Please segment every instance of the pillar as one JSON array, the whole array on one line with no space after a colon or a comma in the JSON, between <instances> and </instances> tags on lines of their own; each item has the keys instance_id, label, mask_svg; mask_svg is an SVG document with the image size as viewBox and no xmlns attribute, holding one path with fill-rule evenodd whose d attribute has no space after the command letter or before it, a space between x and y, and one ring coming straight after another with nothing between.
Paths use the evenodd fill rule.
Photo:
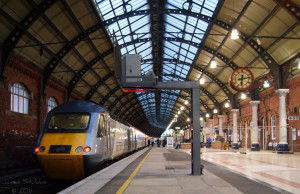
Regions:
<instances>
[{"instance_id":1,"label":"pillar","mask_svg":"<svg viewBox=\"0 0 300 194\"><path fill-rule=\"evenodd\" d=\"M287 123L286 118L287 120L286 105L286 96L289 92L289 89L279 89L275 91L279 97L279 143L277 146L277 151L280 152L287 151L289 150L288 146L287 135Z\"/></svg>"},{"instance_id":2,"label":"pillar","mask_svg":"<svg viewBox=\"0 0 300 194\"><path fill-rule=\"evenodd\" d=\"M260 147L258 139L258 114L257 116L258 110L258 103L259 105L260 101L250 101L250 102L252 109L252 114L251 129L251 141L252 139L251 146L251 151L260 151Z\"/></svg>"},{"instance_id":3,"label":"pillar","mask_svg":"<svg viewBox=\"0 0 300 194\"><path fill-rule=\"evenodd\" d=\"M219 136L223 137L224 136L223 132L223 128L222 123L223 125L223 120L224 116L222 115L218 115L218 122Z\"/></svg>"},{"instance_id":4,"label":"pillar","mask_svg":"<svg viewBox=\"0 0 300 194\"><path fill-rule=\"evenodd\" d=\"M237 149L239 148L237 138L238 137L237 134L237 116L239 109L233 109L231 110L232 114L232 120L233 124L232 131L233 129L231 138L232 142L232 147L233 149Z\"/></svg>"}]
</instances>

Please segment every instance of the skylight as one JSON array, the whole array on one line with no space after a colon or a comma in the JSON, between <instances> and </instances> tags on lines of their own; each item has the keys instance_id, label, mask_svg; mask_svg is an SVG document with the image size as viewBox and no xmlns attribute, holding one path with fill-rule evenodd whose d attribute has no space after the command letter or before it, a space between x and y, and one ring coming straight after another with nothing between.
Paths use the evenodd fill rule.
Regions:
<instances>
[{"instance_id":1,"label":"skylight","mask_svg":"<svg viewBox=\"0 0 300 194\"><path fill-rule=\"evenodd\" d=\"M149 0L95 0L101 16L104 21L126 14L127 16L116 20L107 27L110 34L116 36L117 41L121 48L121 54L137 54L141 55L143 61L141 69L143 74L153 70L153 61L151 35L151 25L150 16L146 14L128 14L137 11L150 10ZM163 52L161 55L163 59L162 66L162 81L184 81L190 70L190 64L192 64L198 52L198 46L194 45L201 45L203 37L208 27L208 23L200 19L195 17L172 12L167 13L163 12L164 16L164 21L165 30L163 36L165 41L163 43ZM179 91L171 91L171 93L161 93L159 97L160 106L157 110L155 100L158 97L153 93L137 93L138 98L150 123L157 127L165 127L176 103L178 97ZM211 17L215 11L218 0L194 0L189 3L185 0L167 0L164 9L179 10L185 10ZM137 42L136 39L143 39L147 42ZM156 118L158 114L161 118Z\"/></svg>"}]
</instances>

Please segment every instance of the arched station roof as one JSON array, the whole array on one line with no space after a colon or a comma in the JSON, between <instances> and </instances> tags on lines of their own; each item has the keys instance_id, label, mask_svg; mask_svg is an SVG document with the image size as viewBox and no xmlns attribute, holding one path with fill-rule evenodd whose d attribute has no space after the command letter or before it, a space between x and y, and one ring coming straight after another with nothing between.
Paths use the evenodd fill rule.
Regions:
<instances>
[{"instance_id":1,"label":"arched station roof","mask_svg":"<svg viewBox=\"0 0 300 194\"><path fill-rule=\"evenodd\" d=\"M142 73L152 71L157 75L160 81L175 80L173 81L198 80L203 77L205 82L201 87L201 111L211 113L215 109L222 113L225 102L230 102L233 107L239 106L238 93L230 87L228 81L233 70L242 67L250 69L253 73L257 83L256 87L261 87L261 81L268 80L274 86L278 88L284 88L287 77L299 74L299 69L292 65L299 54L300 20L299 1L291 0L135 0L30 0L23 1L11 0L2 0L0 4L0 32L1 51L0 76L5 78L5 69L10 58L16 53L25 57L43 71L43 90L47 93L47 85L51 79L58 79L67 86L67 93L68 99L75 90L88 100L92 100L108 109L112 114L126 122L131 124L150 135L159 136L177 113L181 106L185 106L184 114L178 117L182 127L186 125L185 121L189 114L190 104L184 104L191 99L188 91L152 91L145 93L124 93L114 76L113 38L115 37L120 47L122 54L140 54L142 58ZM232 29L237 29L240 37L236 41L230 38ZM216 61L218 68L210 68L211 61Z\"/></svg>"}]
</instances>

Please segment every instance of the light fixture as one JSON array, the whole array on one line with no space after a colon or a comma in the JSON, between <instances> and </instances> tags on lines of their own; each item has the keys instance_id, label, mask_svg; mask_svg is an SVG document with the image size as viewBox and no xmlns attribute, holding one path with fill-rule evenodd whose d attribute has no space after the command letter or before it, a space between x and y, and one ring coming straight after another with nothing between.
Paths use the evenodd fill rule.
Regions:
<instances>
[{"instance_id":1,"label":"light fixture","mask_svg":"<svg viewBox=\"0 0 300 194\"><path fill-rule=\"evenodd\" d=\"M210 68L214 69L215 68L217 67L217 63L214 59L210 64Z\"/></svg>"},{"instance_id":2,"label":"light fixture","mask_svg":"<svg viewBox=\"0 0 300 194\"><path fill-rule=\"evenodd\" d=\"M186 105L189 104L188 100L185 100L184 104Z\"/></svg>"},{"instance_id":3,"label":"light fixture","mask_svg":"<svg viewBox=\"0 0 300 194\"><path fill-rule=\"evenodd\" d=\"M181 111L178 111L178 115L181 114Z\"/></svg>"},{"instance_id":4,"label":"light fixture","mask_svg":"<svg viewBox=\"0 0 300 194\"><path fill-rule=\"evenodd\" d=\"M183 110L186 108L183 106L181 106L180 109Z\"/></svg>"},{"instance_id":5,"label":"light fixture","mask_svg":"<svg viewBox=\"0 0 300 194\"><path fill-rule=\"evenodd\" d=\"M261 42L259 38L257 37L256 41L258 45L261 45Z\"/></svg>"},{"instance_id":6,"label":"light fixture","mask_svg":"<svg viewBox=\"0 0 300 194\"><path fill-rule=\"evenodd\" d=\"M210 116L209 112L208 114L207 112L205 116L207 117L205 118L207 118L211 117Z\"/></svg>"},{"instance_id":7,"label":"light fixture","mask_svg":"<svg viewBox=\"0 0 300 194\"><path fill-rule=\"evenodd\" d=\"M200 78L199 82L201 86L202 85L205 84L205 79L204 78Z\"/></svg>"},{"instance_id":8,"label":"light fixture","mask_svg":"<svg viewBox=\"0 0 300 194\"><path fill-rule=\"evenodd\" d=\"M269 84L268 80L265 80L263 84L264 89L265 88L269 88L270 86L270 82Z\"/></svg>"},{"instance_id":9,"label":"light fixture","mask_svg":"<svg viewBox=\"0 0 300 194\"><path fill-rule=\"evenodd\" d=\"M225 108L229 108L230 107L230 103L229 102L225 102L224 106Z\"/></svg>"},{"instance_id":10,"label":"light fixture","mask_svg":"<svg viewBox=\"0 0 300 194\"><path fill-rule=\"evenodd\" d=\"M245 93L241 93L240 98L243 100L247 98L247 95Z\"/></svg>"},{"instance_id":11,"label":"light fixture","mask_svg":"<svg viewBox=\"0 0 300 194\"><path fill-rule=\"evenodd\" d=\"M190 118L187 118L187 122L190 122Z\"/></svg>"},{"instance_id":12,"label":"light fixture","mask_svg":"<svg viewBox=\"0 0 300 194\"><path fill-rule=\"evenodd\" d=\"M178 116L176 113L175 117L177 118Z\"/></svg>"},{"instance_id":13,"label":"light fixture","mask_svg":"<svg viewBox=\"0 0 300 194\"><path fill-rule=\"evenodd\" d=\"M213 111L214 114L217 114L218 112L217 108L216 110L215 108Z\"/></svg>"},{"instance_id":14,"label":"light fixture","mask_svg":"<svg viewBox=\"0 0 300 194\"><path fill-rule=\"evenodd\" d=\"M203 117L200 117L200 121L203 121Z\"/></svg>"},{"instance_id":15,"label":"light fixture","mask_svg":"<svg viewBox=\"0 0 300 194\"><path fill-rule=\"evenodd\" d=\"M237 29L232 29L230 36L230 37L232 40L236 40L239 39L239 33Z\"/></svg>"}]
</instances>

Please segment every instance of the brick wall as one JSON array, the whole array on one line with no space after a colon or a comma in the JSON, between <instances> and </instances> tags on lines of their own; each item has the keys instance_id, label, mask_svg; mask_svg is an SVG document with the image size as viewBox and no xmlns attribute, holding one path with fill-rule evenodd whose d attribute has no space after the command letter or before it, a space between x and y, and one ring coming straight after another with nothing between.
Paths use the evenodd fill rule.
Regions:
<instances>
[{"instance_id":1,"label":"brick wall","mask_svg":"<svg viewBox=\"0 0 300 194\"><path fill-rule=\"evenodd\" d=\"M271 126L270 120L270 116L275 115L276 119L276 125L279 126L279 117L278 113L279 105L279 99L276 93L274 88L272 87L260 93L260 102L258 110L258 117L259 119L258 124L261 129L263 117L265 120L265 126ZM287 82L287 87L291 90L287 96L287 115L300 116L300 113L294 113L294 108L296 107L300 108L300 76L289 79ZM239 113L238 122L239 127L241 123L241 125L244 129L246 124L249 127L251 119L252 113L250 102L249 98L243 101L242 100ZM289 144L293 145L292 144L292 133L291 128L297 128L297 139L293 142L294 146L294 151L300 151L300 136L298 136L298 130L300 130L300 121L288 121L288 125L290 126L288 136L289 140ZM270 127L266 127L266 144L271 140L271 131ZM248 137L248 145L250 145L251 139L251 133L249 130ZM279 142L279 131L277 128L276 133L276 141ZM230 113L230 127L232 124L232 119ZM217 125L217 119L214 120L214 125ZM260 132L261 137L263 136L262 131ZM222 126L226 127L227 123ZM246 132L242 132L244 137L245 133ZM260 142L262 145L262 138ZM227 122L226 116L225 118L226 122Z\"/></svg>"},{"instance_id":2,"label":"brick wall","mask_svg":"<svg viewBox=\"0 0 300 194\"><path fill-rule=\"evenodd\" d=\"M278 113L279 105L279 99L273 87L267 89L260 93L260 103L258 109L258 122L259 128L262 128L262 121L265 117L265 125L270 127L266 127L266 144L271 140L270 117L275 114L276 120L276 125L279 126L279 117ZM300 113L294 113L294 108L297 107L300 109L300 76L292 78L287 81L287 86L290 90L287 96L287 115L294 116L300 116ZM250 103L251 99L247 98L240 103L240 107L238 117L238 127L242 126L241 130L245 130L245 126L251 127L250 126L252 115L252 111ZM293 141L294 151L300 151L300 136L298 136L298 130L300 130L300 121L288 121L289 129L288 139L289 139L290 148L292 151L292 128L296 128L296 141ZM229 113L224 113L225 116L223 120L223 128L226 129L228 121L231 129L232 127L232 115L229 109ZM248 129L248 148L251 143L251 131L252 130ZM213 121L213 126L218 126L218 120L215 114ZM277 128L276 133L276 141L279 142L279 131ZM245 135L245 131L242 131L242 135L241 140L244 141ZM260 133L261 137L263 136L262 130ZM262 145L262 137L259 143Z\"/></svg>"},{"instance_id":3,"label":"brick wall","mask_svg":"<svg viewBox=\"0 0 300 194\"><path fill-rule=\"evenodd\" d=\"M59 105L65 101L66 91L66 86L58 80L51 79L46 89L46 93L45 97L42 93L41 85L42 81L42 70L39 69L26 59L15 54L10 60L5 73L7 78L6 80L0 82L0 159L0 168L6 168L20 166L30 165L35 162L32 152L34 148L38 133L42 126L47 113L47 101L49 97L54 97L57 101ZM9 86L15 83L20 83L26 88L30 95L29 106L29 113L28 115L16 113L10 111L10 99ZM76 91L72 94L71 99L84 99Z\"/></svg>"}]
</instances>

